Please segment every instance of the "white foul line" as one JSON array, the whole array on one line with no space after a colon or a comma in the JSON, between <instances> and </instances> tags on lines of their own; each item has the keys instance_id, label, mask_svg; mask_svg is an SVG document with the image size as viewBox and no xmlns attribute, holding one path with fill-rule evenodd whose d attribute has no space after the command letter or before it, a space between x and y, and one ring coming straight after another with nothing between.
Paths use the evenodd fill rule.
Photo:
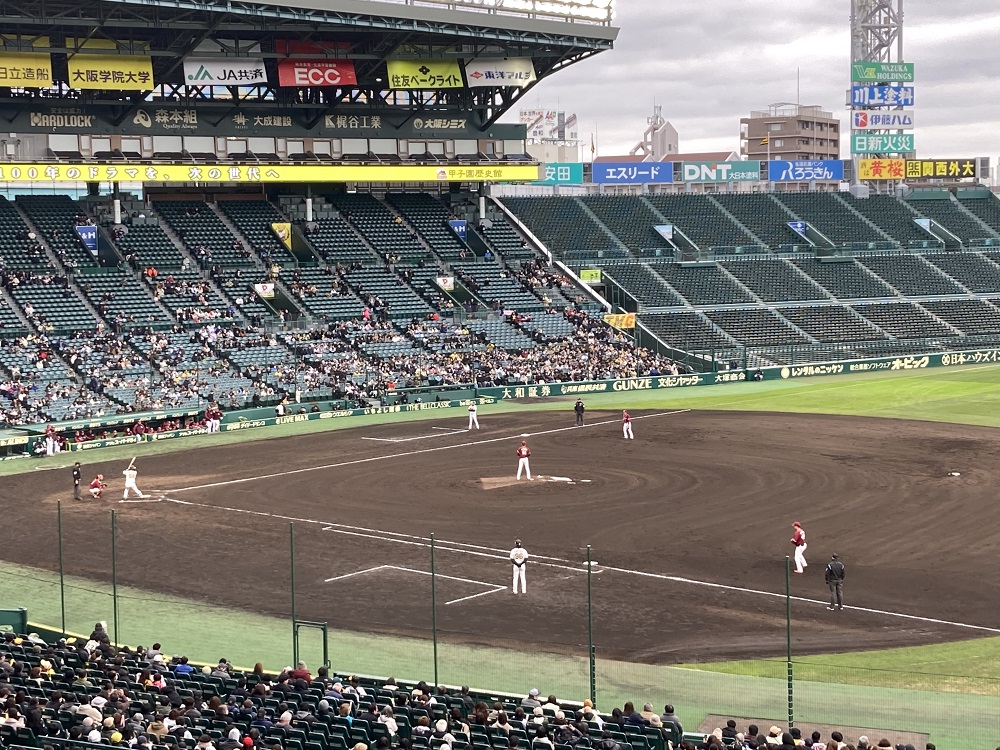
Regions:
<instances>
[{"instance_id":1,"label":"white foul line","mask_svg":"<svg viewBox=\"0 0 1000 750\"><path fill-rule=\"evenodd\" d=\"M310 472L361 464L440 451L494 443L511 440L509 436L500 437L417 450L394 454L390 454L278 472L264 475L214 482L166 491L174 493L212 488ZM620 422L617 418L600 422L596 422L580 426L557 428L526 434L533 437L611 424ZM633 420L674 415L689 412L690 408L633 417Z\"/></svg>"},{"instance_id":2,"label":"white foul line","mask_svg":"<svg viewBox=\"0 0 1000 750\"><path fill-rule=\"evenodd\" d=\"M433 438L446 437L453 435L468 432L464 429L440 428L438 429L449 429L450 431L446 433L440 433L404 438L389 438L363 437L360 439L364 440L395 443L400 443Z\"/></svg>"},{"instance_id":3,"label":"white foul line","mask_svg":"<svg viewBox=\"0 0 1000 750\"><path fill-rule=\"evenodd\" d=\"M475 594L469 596L463 597L445 602L445 605L453 604L469 600L475 598L499 592L500 591L506 590L506 586L497 586L496 588Z\"/></svg>"},{"instance_id":4,"label":"white foul line","mask_svg":"<svg viewBox=\"0 0 1000 750\"><path fill-rule=\"evenodd\" d=\"M377 571L389 567L384 565L374 567L356 571L349 573L325 579L327 583L348 578L366 573Z\"/></svg>"},{"instance_id":5,"label":"white foul line","mask_svg":"<svg viewBox=\"0 0 1000 750\"><path fill-rule=\"evenodd\" d=\"M469 579L435 573L434 577L443 579L486 586L488 590L471 595L444 602L445 605L453 604L505 590L506 586ZM381 565L325 579L327 583L381 570L388 569L430 576L431 572L422 570L390 565Z\"/></svg>"}]
</instances>

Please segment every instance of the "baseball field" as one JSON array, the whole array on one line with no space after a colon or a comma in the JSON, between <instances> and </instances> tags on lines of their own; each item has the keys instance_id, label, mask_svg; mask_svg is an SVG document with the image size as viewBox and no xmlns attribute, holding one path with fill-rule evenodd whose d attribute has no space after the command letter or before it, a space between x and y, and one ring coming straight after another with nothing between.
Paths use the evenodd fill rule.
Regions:
<instances>
[{"instance_id":1,"label":"baseball field","mask_svg":"<svg viewBox=\"0 0 1000 750\"><path fill-rule=\"evenodd\" d=\"M134 644L160 640L167 652L280 668L291 660L292 605L297 619L329 623L332 668L522 692L533 686L571 700L589 693L588 643L595 644L599 705L672 702L692 729L713 715L787 719L785 562L793 520L807 528L809 569L792 581L792 647L797 721L914 732L947 746L980 747L995 743L1000 707L1000 583L993 574L1000 537L995 475L1000 444L1000 367L957 368L589 397L586 426L573 427L573 400L481 406L481 430L468 433L462 409L280 426L257 433L226 433L86 454L85 478L102 471L112 484L103 501L72 501L68 467L77 456L0 463L0 503L6 519L0 589L5 606L27 606L32 621L86 632L97 620L117 621L117 640ZM828 612L822 568L834 551L847 563L846 610ZM518 537L530 553L526 596L511 596L508 551ZM121 503L121 471L138 450L139 485L148 501ZM513 481L519 441L528 441L535 481ZM301 649L307 661L321 660L317 630L302 630ZM635 441L621 439L621 408L634 415Z\"/></svg>"}]
</instances>

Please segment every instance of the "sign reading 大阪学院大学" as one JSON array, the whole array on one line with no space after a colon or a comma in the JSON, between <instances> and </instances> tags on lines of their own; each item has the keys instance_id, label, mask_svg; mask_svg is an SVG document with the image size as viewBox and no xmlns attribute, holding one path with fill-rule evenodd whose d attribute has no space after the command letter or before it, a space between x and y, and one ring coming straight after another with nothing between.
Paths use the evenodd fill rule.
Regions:
<instances>
[{"instance_id":1,"label":"sign reading \u5927\u962a\u5b66\u9662\u5927\u5b66","mask_svg":"<svg viewBox=\"0 0 1000 750\"><path fill-rule=\"evenodd\" d=\"M852 64L852 81L857 82L914 82L914 63L896 62L879 62L857 61Z\"/></svg>"}]
</instances>

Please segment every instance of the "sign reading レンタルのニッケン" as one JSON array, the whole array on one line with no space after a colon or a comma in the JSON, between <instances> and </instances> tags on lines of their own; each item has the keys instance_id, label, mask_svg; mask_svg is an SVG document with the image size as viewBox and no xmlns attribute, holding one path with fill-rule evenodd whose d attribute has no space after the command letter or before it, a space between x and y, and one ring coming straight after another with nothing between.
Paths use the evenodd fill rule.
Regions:
<instances>
[{"instance_id":1,"label":"sign reading \u30ec\u30f3\u30bf\u30eb\u306e\u30cb\u30c3\u30b1\u30f3","mask_svg":"<svg viewBox=\"0 0 1000 750\"><path fill-rule=\"evenodd\" d=\"M533 182L539 179L539 166L532 164L479 166L475 165L448 166L426 165L300 165L281 164L265 165L115 164L4 164L0 165L0 182L41 184L59 182L209 183L230 182L240 183L375 182Z\"/></svg>"}]
</instances>

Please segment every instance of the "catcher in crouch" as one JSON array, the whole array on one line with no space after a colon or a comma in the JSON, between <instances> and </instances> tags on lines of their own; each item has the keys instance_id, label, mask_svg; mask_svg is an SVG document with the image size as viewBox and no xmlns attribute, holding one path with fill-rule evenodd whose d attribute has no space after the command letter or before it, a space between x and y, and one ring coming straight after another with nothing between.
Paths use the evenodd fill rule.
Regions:
<instances>
[{"instance_id":1,"label":"catcher in crouch","mask_svg":"<svg viewBox=\"0 0 1000 750\"><path fill-rule=\"evenodd\" d=\"M103 474L97 474L93 481L89 484L89 492L92 498L98 499L102 497L103 492L107 485L104 481Z\"/></svg>"}]
</instances>

